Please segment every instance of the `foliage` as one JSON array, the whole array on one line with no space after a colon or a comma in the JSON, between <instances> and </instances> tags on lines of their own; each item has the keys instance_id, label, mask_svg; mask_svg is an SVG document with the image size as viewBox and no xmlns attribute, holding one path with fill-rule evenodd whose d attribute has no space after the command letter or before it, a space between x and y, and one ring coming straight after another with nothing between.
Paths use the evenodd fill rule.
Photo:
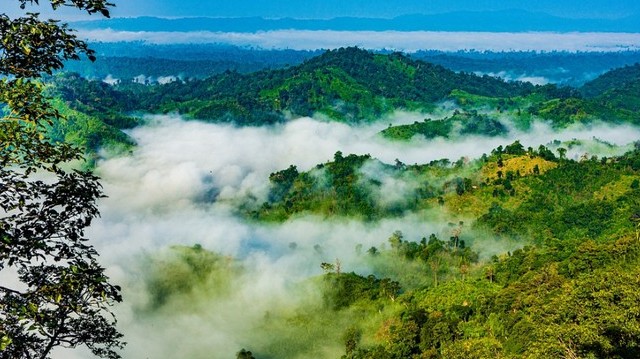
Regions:
<instances>
[{"instance_id":1,"label":"foliage","mask_svg":"<svg viewBox=\"0 0 640 359\"><path fill-rule=\"evenodd\" d=\"M438 120L425 119L423 122L417 122L407 125L393 126L381 131L381 135L386 138L396 140L409 140L417 135L421 135L428 139L439 137L447 138L454 137L461 137L467 135L481 135L490 137L504 135L508 132L507 128L499 121L486 115L480 114L476 111L470 112L455 112L453 116Z\"/></svg>"},{"instance_id":2,"label":"foliage","mask_svg":"<svg viewBox=\"0 0 640 359\"><path fill-rule=\"evenodd\" d=\"M563 160L543 172L511 177L516 192L515 197L493 197L494 204L484 214L479 216L473 227L488 229L498 235L532 239L538 244L513 251L471 270L466 281L456 281L455 277L439 276L440 286L424 284L399 296L396 300L405 303L405 309L393 318L378 324L382 335L372 342L363 339L361 344L347 351L347 358L399 357L458 358L513 357L541 358L546 357L599 357L624 358L637 356L640 345L636 339L640 316L632 303L638 300L636 290L639 246L631 219L639 211L640 201L632 180L638 175L633 165L640 152L632 151L621 157L601 161L592 159L579 162ZM389 240L393 251L411 256L421 256L420 247L438 243L433 238L420 244L404 241L401 234L394 234ZM502 157L506 163L517 156L536 156L545 152L526 151L517 143L493 151L488 164ZM493 178L483 189L462 195L470 197L483 196L497 186L504 186L504 179ZM410 268L407 263L400 263L399 270ZM387 262L398 263L398 259L391 259Z\"/></svg>"},{"instance_id":3,"label":"foliage","mask_svg":"<svg viewBox=\"0 0 640 359\"><path fill-rule=\"evenodd\" d=\"M59 112L64 117L54 120L47 128L47 134L52 141L65 142L84 149L87 157L87 162L98 156L98 151L102 150L114 153L124 153L130 149L135 145L135 141L125 133L93 116L87 114L70 108L58 100L52 100L51 103Z\"/></svg>"},{"instance_id":4,"label":"foliage","mask_svg":"<svg viewBox=\"0 0 640 359\"><path fill-rule=\"evenodd\" d=\"M612 70L583 85L580 89L580 92L585 96L590 98L599 96L616 88L624 86L629 83L634 82L640 79L640 64L637 63L633 65L629 65Z\"/></svg>"},{"instance_id":5,"label":"foliage","mask_svg":"<svg viewBox=\"0 0 640 359\"><path fill-rule=\"evenodd\" d=\"M62 119L60 112L49 103L42 92L42 84L30 79L60 68L64 59L75 59L83 52L92 57L93 53L64 26L52 20L41 22L36 13L12 20L0 14L0 33L2 37L0 56L0 72L6 76L0 83L0 99L4 115L0 122L0 244L0 268L6 281L0 287L0 358L49 358L53 347L76 347L85 344L97 357L120 358L116 351L123 346L110 309L113 303L121 301L120 288L109 283L97 259L97 253L84 236L84 230L99 213L94 203L103 195L98 179L90 173L69 169L69 162L81 159L82 151L68 144L53 141L45 135L53 121ZM103 1L76 1L52 0L51 6L73 5L90 13L97 12L107 15L110 3ZM33 1L21 0L22 6Z\"/></svg>"},{"instance_id":6,"label":"foliage","mask_svg":"<svg viewBox=\"0 0 640 359\"><path fill-rule=\"evenodd\" d=\"M594 97L582 98L581 92L571 87L553 85L535 86L528 83L502 81L493 77L454 72L440 66L413 59L398 53L377 54L354 48L343 48L312 57L309 53L301 57L307 60L298 65L276 69L265 68L254 72L241 71L236 66L210 73L208 78L192 78L176 77L175 81L161 84L145 80L141 83L125 79L113 85L93 80L89 81L76 74L59 74L51 78L51 94L64 100L68 106L118 129L128 128L141 122L130 114L138 111L167 113L176 111L204 121L233 123L239 125L259 125L279 123L289 118L319 114L334 120L352 123L377 120L394 110L431 111L452 99L458 111L444 115L445 119L389 128L382 132L384 137L406 141L418 133L428 138L473 134L495 136L505 134L511 125L527 131L535 120L549 121L554 127L563 128L575 123L590 123L595 121L637 123L640 100L637 94L638 81L625 80ZM160 66L165 59L152 59L151 63Z\"/></svg>"},{"instance_id":7,"label":"foliage","mask_svg":"<svg viewBox=\"0 0 640 359\"><path fill-rule=\"evenodd\" d=\"M532 86L522 83L509 83L490 77L480 77L470 74L459 74L442 67L410 59L400 54L378 55L356 48L346 48L324 53L308 60L297 66L274 70L264 70L248 74L229 71L201 80L177 81L163 85L141 87L130 84L120 84L115 88L126 93L134 89L128 101L133 102L134 108L163 112L178 111L203 120L251 125L266 124L283 121L286 113L298 116L309 116L319 112L337 120L349 122L371 121L398 108L415 109L429 109L436 102L445 98L452 90L457 89L488 96L508 96L531 92Z\"/></svg>"},{"instance_id":8,"label":"foliage","mask_svg":"<svg viewBox=\"0 0 640 359\"><path fill-rule=\"evenodd\" d=\"M411 56L427 62L438 64L455 71L490 73L504 78L537 77L549 82L574 86L581 86L586 82L593 81L593 77L607 72L613 68L617 68L640 62L640 52L636 51L602 52L577 52L555 51L546 52L526 51L493 52L481 51L471 51L463 50L455 52L449 52L433 50L419 50Z\"/></svg>"},{"instance_id":9,"label":"foliage","mask_svg":"<svg viewBox=\"0 0 640 359\"><path fill-rule=\"evenodd\" d=\"M255 359L251 351L248 351L243 348L237 354L237 359Z\"/></svg>"},{"instance_id":10,"label":"foliage","mask_svg":"<svg viewBox=\"0 0 640 359\"><path fill-rule=\"evenodd\" d=\"M598 97L599 101L609 108L619 109L620 112L625 114L630 117L636 116L640 109L640 79L636 79L638 80L625 82L624 85L618 85L617 87L610 90ZM638 122L637 117L636 117L634 123Z\"/></svg>"},{"instance_id":11,"label":"foliage","mask_svg":"<svg viewBox=\"0 0 640 359\"><path fill-rule=\"evenodd\" d=\"M268 201L263 203L261 207L252 211L249 215L262 220L283 221L294 215L305 212L326 216L351 216L368 220L374 220L390 216L397 216L416 207L420 199L434 196L436 190L427 185L422 188L409 182L405 192L392 196L384 191L390 184L402 182L413 173L399 162L394 166L381 163L367 155L360 156L353 154L343 156L341 152L336 152L333 161L318 165L309 172L299 173L295 167L274 173L270 175L271 187ZM384 174L377 175L378 170Z\"/></svg>"},{"instance_id":12,"label":"foliage","mask_svg":"<svg viewBox=\"0 0 640 359\"><path fill-rule=\"evenodd\" d=\"M325 263L323 298L328 310L343 312L374 307L384 300L392 311L378 317L352 321L344 326L345 358L424 358L597 357L624 358L637 356L640 345L637 340L640 317L634 305L638 299L636 291L639 246L635 219L640 211L640 194L637 183L640 169L640 153L637 149L615 158L583 158L579 161L567 159L561 152L557 156L549 147L527 148L518 141L496 149L476 161L450 163L445 160L419 166L385 165L395 178L430 178L432 189L418 204L405 205L404 209L417 211L437 207L444 216L471 218L470 224L450 223L450 236L443 241L434 234L419 241L406 240L400 231L391 234L386 247L358 249L374 275L363 276L352 273L340 273L336 266ZM322 207L320 198L330 198L337 187L325 187L329 179L312 172L343 174L354 183L362 183L362 166L375 160L366 157L337 153L333 162L326 163L309 173L301 173L294 167L272 174L273 195L272 209L288 206L316 213ZM475 251L492 242L482 236L519 240L521 248L484 260ZM323 213L327 216L353 216L358 210L353 208L346 212ZM381 219L389 215L379 211Z\"/></svg>"},{"instance_id":13,"label":"foliage","mask_svg":"<svg viewBox=\"0 0 640 359\"><path fill-rule=\"evenodd\" d=\"M360 300L367 301L374 301L380 298L395 298L401 289L398 283L387 279L379 279L373 276L363 277L353 273L328 273L324 278L325 283L324 292L324 298L326 305L334 310L337 310L345 308Z\"/></svg>"},{"instance_id":14,"label":"foliage","mask_svg":"<svg viewBox=\"0 0 640 359\"><path fill-rule=\"evenodd\" d=\"M270 174L271 189L265 203L247 214L258 220L284 221L296 215L313 214L327 218L346 217L374 221L411 212L427 216L431 210L452 221L441 234L408 241L399 230L382 246L358 251L371 273L342 272L339 265L321 263L326 275L309 280L320 287L319 301L287 311L266 314L259 330L273 334L267 343L259 340L237 353L237 357L300 355L315 356L327 345L344 346L344 358L510 358L587 357L627 358L640 356L638 300L639 252L637 219L640 212L640 153L637 149L619 157L567 159L565 147L525 148L518 140L477 159L441 160L422 165L384 164L370 156L336 153L332 160L303 173L294 166ZM83 239L82 230L97 213L94 202L102 194L96 179L87 173L61 170L58 165L80 157L76 149L56 141L71 140L94 147L125 140L118 131L141 123L127 114L141 109L159 112L177 111L208 120L246 125L272 124L293 116L321 113L339 121L354 122L373 120L394 109L433 109L443 101L454 103L443 119L389 128L381 133L388 138L406 140L420 134L427 138L478 135L501 136L510 127L506 117L523 130L540 118L558 128L597 121L638 123L638 86L633 67L609 74L582 89L509 83L490 77L458 73L396 53L385 55L350 48L331 51L293 67L247 73L229 71L204 79L180 81L164 85L119 84L113 87L72 74L59 74L49 78L48 93L59 98L52 102L43 101L41 84L22 79L3 81L4 102L9 110L0 137L4 141L2 176L16 185L0 195L7 215L2 218L3 264L20 267L17 276L32 287L23 295L8 287L3 289L3 308L17 308L2 318L2 357L20 356L19 350L40 350L45 339L37 327L71 314L67 327L94 337L53 343L70 345L87 344L98 355L115 357L120 338L109 321L87 321L84 312L100 319L108 315L108 304L120 300L118 288L108 284L90 246ZM145 285L151 294L147 310L173 310L168 304L188 302L191 310L194 296L228 296L239 271L232 260L196 247L173 247L170 255L145 262L150 272ZM490 258L481 256L484 245L491 247L495 238L508 240L520 248ZM50 173L52 180L29 181L33 171ZM76 316L64 311L79 304L91 307ZM73 125L88 128L79 137ZM35 298L49 304L33 307ZM16 346L20 343L36 343L30 348ZM45 128L50 137L40 137Z\"/></svg>"}]
</instances>

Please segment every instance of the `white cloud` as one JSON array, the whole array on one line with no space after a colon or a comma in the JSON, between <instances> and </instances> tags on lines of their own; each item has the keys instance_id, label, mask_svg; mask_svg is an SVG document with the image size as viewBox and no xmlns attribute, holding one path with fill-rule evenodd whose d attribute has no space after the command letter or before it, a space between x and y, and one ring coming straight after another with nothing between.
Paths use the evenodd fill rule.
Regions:
<instances>
[{"instance_id":1,"label":"white cloud","mask_svg":"<svg viewBox=\"0 0 640 359\"><path fill-rule=\"evenodd\" d=\"M119 83L120 83L120 79L114 77L110 74L108 74L102 81L110 85L115 85Z\"/></svg>"},{"instance_id":2,"label":"white cloud","mask_svg":"<svg viewBox=\"0 0 640 359\"><path fill-rule=\"evenodd\" d=\"M494 77L501 78L507 81L516 81L529 82L535 85L545 85L554 82L547 78L542 76L538 76L526 74L516 74L511 72L503 71L498 72L489 72L485 73L481 72L474 72L476 75L481 76L486 75Z\"/></svg>"},{"instance_id":3,"label":"white cloud","mask_svg":"<svg viewBox=\"0 0 640 359\"><path fill-rule=\"evenodd\" d=\"M178 77L174 76L161 76L156 79L157 83L162 84L166 84L174 82L178 80Z\"/></svg>"},{"instance_id":4,"label":"white cloud","mask_svg":"<svg viewBox=\"0 0 640 359\"><path fill-rule=\"evenodd\" d=\"M403 32L399 31L330 31L290 30L264 31L253 33L229 33L201 31L197 32L132 32L107 30L80 30L79 35L93 41L117 42L122 41L143 41L156 44L179 43L223 43L241 46L252 46L264 48L308 50L321 48L330 49L348 46L357 46L369 49L392 49L410 52L425 49L452 51L473 49L483 51L619 51L640 49L640 33L581 33L577 32L567 33L543 32L513 33L471 32L446 32L424 31Z\"/></svg>"}]
</instances>

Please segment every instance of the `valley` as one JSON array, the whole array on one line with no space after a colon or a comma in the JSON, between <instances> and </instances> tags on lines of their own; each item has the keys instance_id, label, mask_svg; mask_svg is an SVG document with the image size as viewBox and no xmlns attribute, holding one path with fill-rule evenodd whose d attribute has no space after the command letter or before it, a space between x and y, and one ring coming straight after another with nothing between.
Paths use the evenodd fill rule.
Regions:
<instances>
[{"instance_id":1,"label":"valley","mask_svg":"<svg viewBox=\"0 0 640 359\"><path fill-rule=\"evenodd\" d=\"M97 63L70 61L55 63L25 81L13 66L2 67L1 105L1 254L32 242L36 246L0 261L0 270L13 265L18 255L26 256L24 269L1 273L0 308L22 307L0 318L0 358L10 357L18 342L52 337L52 358L85 359L95 355L113 358L366 359L448 358L640 358L640 117L640 54L633 45L616 45L616 33L579 33L583 38L603 37L619 48L559 51L421 50L411 51L355 46L306 49L239 47L226 43L96 42ZM88 268L98 277L87 288L90 298L110 298L103 308L114 312L104 332L71 322L86 338L104 334L113 352L91 345L79 349L51 334L40 313L63 307L74 318L91 315L62 297L81 286L56 287L58 279L72 278ZM135 31L148 37L169 24L196 27L200 35L176 30L170 36L209 36L214 26L237 26L241 33L215 33L219 36L274 36L274 32L247 32L251 22L319 27L347 20L253 19L169 19L150 17L74 23L100 35ZM35 282L43 305L4 284L54 267L62 271ZM54 240L73 239L92 261L76 264L75 253L57 242L54 248L21 238L51 232ZM634 28L633 16L624 21L571 20L567 26ZM347 29L421 20L424 15L344 23ZM566 26L559 18L526 12L526 20L559 25ZM8 317L33 336L4 332ZM452 18L499 16L512 12L455 13ZM573 33L548 32L543 38L579 36ZM486 38L508 38L512 33L491 32ZM17 50L27 59L33 49L24 46ZM532 36L524 23L519 36ZM1 47L1 66L8 60Z\"/></svg>"},{"instance_id":2,"label":"valley","mask_svg":"<svg viewBox=\"0 0 640 359\"><path fill-rule=\"evenodd\" d=\"M629 357L637 353L634 308L638 244L635 217L640 209L637 95L637 65L615 70L577 88L507 82L495 78L455 72L397 54L380 55L353 48L329 52L294 67L246 74L228 72L206 79L159 85L122 84L114 86L67 74L54 75L51 90L70 114L84 114L114 135L99 135L100 145L123 149L107 154L102 150L93 155L95 172L102 177L109 197L102 202L102 219L90 230L114 278L123 283L126 302L118 310L121 326L130 340L125 356L204 357L213 350L240 357L249 352L256 358L409 358L560 357L569 351L597 357ZM58 125L57 132L68 137L75 130Z\"/></svg>"}]
</instances>

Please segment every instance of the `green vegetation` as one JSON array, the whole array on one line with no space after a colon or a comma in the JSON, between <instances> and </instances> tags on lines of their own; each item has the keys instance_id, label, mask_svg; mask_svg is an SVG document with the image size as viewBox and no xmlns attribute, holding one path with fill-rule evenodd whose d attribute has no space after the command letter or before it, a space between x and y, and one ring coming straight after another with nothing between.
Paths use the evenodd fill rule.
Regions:
<instances>
[{"instance_id":1,"label":"green vegetation","mask_svg":"<svg viewBox=\"0 0 640 359\"><path fill-rule=\"evenodd\" d=\"M577 89L552 85L534 86L528 83L506 82L493 77L454 72L443 67L407 57L399 53L376 54L355 48L342 48L309 58L310 54L300 55L307 60L298 65L273 70L266 69L251 73L242 73L227 70L203 79L180 80L165 84L143 84L126 81L114 85L88 80L75 73L57 74L49 78L48 94L60 99L59 109L64 112L72 111L82 124L57 124L60 128L52 134L56 139L69 138L77 145L86 145L89 153L96 153L99 148L109 147L121 150L129 148L134 142L120 131L143 123L137 113L160 113L177 112L199 120L255 126L282 122L294 117L320 115L329 119L350 123L377 120L396 110L431 112L438 109L442 103L453 102L459 111L446 113L441 118L411 125L392 126L381 133L384 137L395 140L408 140L418 135L428 138L457 136L471 134L494 136L504 135L511 126L526 131L534 121L546 121L556 128L563 128L578 123L606 122L611 123L639 123L640 100L638 88L640 71L637 65L611 71ZM280 54L286 58L291 54Z\"/></svg>"},{"instance_id":2,"label":"green vegetation","mask_svg":"<svg viewBox=\"0 0 640 359\"><path fill-rule=\"evenodd\" d=\"M637 80L627 82L602 94L602 95L597 98L603 103L610 108L618 109L628 116L634 119L634 123L637 123L638 119L637 115L640 110L640 79L635 79Z\"/></svg>"},{"instance_id":3,"label":"green vegetation","mask_svg":"<svg viewBox=\"0 0 640 359\"><path fill-rule=\"evenodd\" d=\"M237 358L299 358L303 357L382 358L632 358L640 356L639 278L640 147L617 157L584 156L578 161L566 158L568 149L581 143L576 140L525 149L518 141L498 148L478 159L440 160L424 164L384 163L368 155L335 153L334 159L303 172L294 166L270 174L270 190L264 203L251 207L255 197L241 207L244 218L264 225L282 223L307 215L330 219L364 220L367 224L408 214L440 223L443 230L407 239L400 228L379 246L364 248L355 242L353 256L362 271L345 270L340 262L317 264L326 274L308 278L286 289L297 295L263 311L255 297L247 307L229 305L248 300L237 290L249 280L242 262L208 251L200 246L176 246L142 260L146 298L133 311L145 319L160 315L194 315L219 302L244 312L251 324L241 323L234 329L247 331ZM349 48L330 51L292 67L248 73L227 71L208 78L150 86L128 83L111 86L72 74L54 74L44 87L54 100L43 102L39 83L5 79L1 89L6 109L22 108L21 96L28 95L51 120L34 131L29 122L3 121L3 177L15 182L13 191L2 192L4 211L2 241L7 249L12 242L29 244L22 236L45 232L57 240L59 232L81 243L82 230L97 213L92 202L101 195L96 179L86 172L62 172L56 164L81 157L68 143L96 151L101 148L125 151L135 144L121 131L141 124L138 112L178 112L194 118L240 125L276 124L291 117L321 114L331 119L354 124L375 120L398 109L442 112L444 117L385 129L380 134L387 139L405 142L419 135L427 139L505 135L511 127L528 130L534 121L547 121L555 128L598 122L638 124L640 71L637 65L612 72L578 89L553 85L539 86L452 71L396 53L385 55ZM3 308L16 308L0 322L0 354L15 355L42 349L17 344L46 340L46 326L27 295L1 286ZM65 278L85 269L93 275L89 295L111 302L120 300L118 287L108 285L90 247L80 245L79 253L88 256L86 263L74 256L79 252L63 247L43 250L60 266L43 268ZM92 348L99 355L117 357L120 336L108 321L88 322L106 309L101 304L77 318L89 327L104 331ZM59 197L79 199L78 220L60 228L23 221L11 211L22 211L36 219L58 219ZM84 179L85 187L73 185L56 191L40 181L25 182L12 166L22 167L28 176L32 170L47 170L61 179ZM43 249L4 251L6 259L19 264L26 282L43 273L29 261ZM47 302L36 309L63 308L57 295L71 295L77 287L51 287L48 283L32 290ZM16 138L30 146L24 148L7 134L30 130ZM29 148L37 148L35 164L20 161L31 160ZM519 248L509 252L489 249L508 247ZM17 112L28 121L31 112Z\"/></svg>"},{"instance_id":4,"label":"green vegetation","mask_svg":"<svg viewBox=\"0 0 640 359\"><path fill-rule=\"evenodd\" d=\"M54 140L66 142L85 149L88 155L93 157L101 149L117 153L125 152L135 145L134 141L122 131L142 124L142 119L124 114L133 111L126 99L131 94L117 92L110 86L104 83L95 81L88 81L73 73L62 73L49 78L49 86L45 89L48 95L54 97L51 104L63 115L64 119L52 122L49 134Z\"/></svg>"},{"instance_id":5,"label":"green vegetation","mask_svg":"<svg viewBox=\"0 0 640 359\"><path fill-rule=\"evenodd\" d=\"M404 172L416 177L437 173L446 177L466 175L460 188L445 180L417 203L405 205L404 210L439 209L445 218L450 218L448 240L440 240L436 235L408 241L400 231L391 234L386 247L356 248L363 261L368 263L374 275L364 276L342 271L341 264L321 264L326 273L320 283L325 312L336 318L350 317L350 321L337 320L343 327L344 358L540 358L559 357L628 358L640 355L638 300L640 296L637 290L640 260L637 221L640 211L640 148L615 158L591 158L575 161L566 159L562 148L555 154L545 147L526 149L517 142L496 149L478 161L454 163L436 162L423 166L383 166L392 178L402 178ZM309 173L299 173L294 166L271 175L273 189L269 208L261 208L259 218L283 220L298 209L327 216L352 216L370 219L373 206L357 206L359 192L368 185L348 186L339 180L335 183L327 173L343 173L353 183L362 183L362 166L375 160L365 156L335 154L336 158ZM475 252L497 240L519 241L521 249L483 259ZM325 209L340 196L346 196L353 205L330 212ZM299 330L313 331L316 325L308 311ZM258 345L251 348L257 358L271 356ZM349 316L360 310L359 320ZM374 212L379 216L389 216L393 213ZM472 219L468 225L461 218Z\"/></svg>"},{"instance_id":6,"label":"green vegetation","mask_svg":"<svg viewBox=\"0 0 640 359\"><path fill-rule=\"evenodd\" d=\"M345 157L339 152L335 154L333 162L317 166L315 170L308 173L299 173L295 167L272 174L270 179L273 186L269 196L269 201L264 203L260 209L253 214L256 218L266 220L277 220L281 221L296 213L307 211L318 213L326 216L355 214L366 219L374 219L383 210L380 205L374 201L372 190L367 187L382 185L374 180L366 178L358 172L371 157L351 155Z\"/></svg>"},{"instance_id":7,"label":"green vegetation","mask_svg":"<svg viewBox=\"0 0 640 359\"><path fill-rule=\"evenodd\" d=\"M387 217L400 216L404 213L424 206L425 201L452 191L465 192L471 185L469 179L460 177L464 171L460 168L450 168L447 161L435 161L429 165L419 166L407 166L399 161L394 165L388 165L373 159L368 155L353 155L343 156L341 152L337 152L332 162L318 165L309 172L299 173L295 167L271 174L270 179L272 185L268 200L259 208L251 212L247 215L259 220L276 221L283 221L297 214L314 214L326 217L335 216L344 216L367 220L373 220Z\"/></svg>"},{"instance_id":8,"label":"green vegetation","mask_svg":"<svg viewBox=\"0 0 640 359\"><path fill-rule=\"evenodd\" d=\"M471 112L460 112L456 111L452 116L439 120L426 119L422 122L418 122L408 125L392 126L382 131L381 135L386 138L394 140L409 140L415 136L420 135L427 139L438 137L448 138L453 137L462 137L467 135L498 136L507 134L507 128L499 121L486 115L480 114L475 110Z\"/></svg>"},{"instance_id":9,"label":"green vegetation","mask_svg":"<svg viewBox=\"0 0 640 359\"><path fill-rule=\"evenodd\" d=\"M164 255L147 258L143 263L144 271L149 273L146 279L146 285L150 298L143 311L157 311L166 306L174 310L189 297L205 296L209 298L219 298L228 296L232 289L233 283L242 273L242 267L232 259L204 250L199 244L191 247L174 246ZM182 310L194 309L192 303L188 303Z\"/></svg>"},{"instance_id":10,"label":"green vegetation","mask_svg":"<svg viewBox=\"0 0 640 359\"><path fill-rule=\"evenodd\" d=\"M528 83L506 82L493 77L454 72L440 66L409 58L399 53L376 54L355 48L343 48L310 58L298 65L274 70L267 69L251 73L227 71L202 79L180 80L165 84L143 84L126 81L112 86L100 81L89 81L75 73L57 74L49 79L49 93L82 117L88 116L83 122L95 122L88 126L72 126L56 136L60 138L68 135L94 152L102 146L125 148L131 145L131 140L115 132L139 125L141 121L135 114L142 112L162 113L177 112L199 120L254 126L277 123L301 116L321 115L329 119L350 123L377 120L398 109L425 112L439 111L442 104L453 103L456 111L444 112L441 118L411 125L392 126L381 133L384 137L395 140L409 140L417 134L426 138L459 136L469 134L492 136L504 135L511 126L526 131L534 121L546 121L556 128L564 128L576 123L583 124L597 122L637 124L640 120L639 66L631 66L611 71L577 89L553 85L535 86Z\"/></svg>"},{"instance_id":11,"label":"green vegetation","mask_svg":"<svg viewBox=\"0 0 640 359\"><path fill-rule=\"evenodd\" d=\"M527 238L541 244L553 238L588 238L596 240L613 236L635 211L636 191L630 186L640 164L639 152L634 151L617 158L584 158L579 162L564 158L565 148L559 147L557 156L546 147L526 150L516 142L508 146L496 148L492 154L470 162L461 161L451 164L447 161L435 161L426 165L407 166L401 163L386 165L366 156L336 154L333 161L318 166L310 172L300 174L295 167L270 175L272 187L268 201L250 215L263 220L285 220L296 213L311 213L326 216L348 216L372 220L430 208L441 208L458 216L468 215L477 218L476 226L486 228L499 235ZM407 189L393 202L387 201L379 194L386 191L384 184L392 180L395 187ZM377 177L370 175L367 166L375 166Z\"/></svg>"},{"instance_id":12,"label":"green vegetation","mask_svg":"<svg viewBox=\"0 0 640 359\"><path fill-rule=\"evenodd\" d=\"M425 201L437 206L446 217L453 219L448 225L449 237L443 240L436 235L407 239L400 230L390 235L385 246L354 249L358 257L371 268L372 274L364 275L346 271L339 261L319 265L327 273L301 284L304 292L318 294L292 308L274 308L263 321L259 329L270 332L270 338L257 337L238 353L256 358L320 356L338 357L334 349L341 345L343 358L541 358L557 357L630 358L640 354L638 300L640 249L636 221L640 212L640 148L616 158L588 159L579 162L566 159L541 146L538 150L526 149L516 142L497 149L477 162L450 164L442 161L423 166L422 171L452 176L465 171L476 187L463 191L440 191L441 196ZM219 257L195 247L175 249L181 264L164 264L162 268L172 268L170 277L162 270L151 269L157 276L153 283L170 283L159 286L175 293L191 291L189 283L202 283L202 278L220 278L211 272L230 273ZM302 191L313 183L300 180L301 173L291 167L271 175L273 185L272 202L287 201L289 190ZM520 241L520 249L483 259L475 252L497 240L488 237ZM322 166L357 169L373 159L369 157L337 154L335 160ZM363 208L351 207L330 215L343 217ZM314 212L313 201L306 200L307 209ZM470 223L455 220L462 217L473 219ZM418 168L404 168L393 171L414 171ZM355 171L340 169L352 176Z\"/></svg>"},{"instance_id":13,"label":"green vegetation","mask_svg":"<svg viewBox=\"0 0 640 359\"><path fill-rule=\"evenodd\" d=\"M640 81L640 64L636 63L635 65L627 66L612 70L593 80L585 84L580 88L580 92L586 97L591 98L601 96L607 92L634 82Z\"/></svg>"},{"instance_id":14,"label":"green vegetation","mask_svg":"<svg viewBox=\"0 0 640 359\"><path fill-rule=\"evenodd\" d=\"M51 104L63 117L52 122L48 129L48 133L52 140L69 143L78 147L86 149L88 155L92 155L87 159L91 161L100 149L105 150L111 153L123 153L129 150L135 145L135 141L119 129L106 123L98 118L89 115L84 112L72 109L67 105L58 100L52 100Z\"/></svg>"},{"instance_id":15,"label":"green vegetation","mask_svg":"<svg viewBox=\"0 0 640 359\"><path fill-rule=\"evenodd\" d=\"M156 112L166 112L177 111L199 119L218 122L231 122L243 125L257 125L274 123L285 120L285 113L295 116L309 116L319 113L339 121L352 122L371 121L399 108L414 110L429 110L439 101L443 100L455 89L484 96L501 97L516 96L530 92L534 86L523 83L509 83L487 76L483 77L450 71L440 66L410 59L402 54L379 55L355 48L345 48L324 53L297 66L275 70L264 70L249 74L227 71L202 80L178 81L163 85L147 86L123 82L110 91L104 91L105 85L82 85L59 81L61 94L77 88L94 93L96 87L102 87L99 98L108 103L116 102L125 110L142 110ZM75 96L74 99L86 105L91 96Z\"/></svg>"},{"instance_id":16,"label":"green vegetation","mask_svg":"<svg viewBox=\"0 0 640 359\"><path fill-rule=\"evenodd\" d=\"M73 169L74 162L81 160L84 150L51 135L51 129L67 120L58 106L51 103L44 90L40 77L62 68L64 60L77 60L83 55L95 60L94 52L67 27L54 20L41 20L37 12L28 12L12 19L4 13L0 13L0 278L0 358L35 358L48 359L60 355L57 349L82 347L99 358L120 359L119 350L123 348L122 334L117 331L112 306L122 300L119 287L111 283L99 261L97 252L85 236L85 231L99 214L95 203L104 196L98 178L89 172ZM113 4L105 0L42 1L54 9L64 5L90 14L99 13L107 17ZM38 1L20 0L23 10L27 4L39 5Z\"/></svg>"}]
</instances>

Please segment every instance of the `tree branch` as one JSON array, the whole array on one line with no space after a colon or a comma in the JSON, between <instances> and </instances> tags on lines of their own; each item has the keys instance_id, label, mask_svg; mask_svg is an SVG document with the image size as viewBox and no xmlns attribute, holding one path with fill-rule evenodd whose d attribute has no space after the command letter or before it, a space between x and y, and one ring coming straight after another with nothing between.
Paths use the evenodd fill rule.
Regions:
<instances>
[{"instance_id":1,"label":"tree branch","mask_svg":"<svg viewBox=\"0 0 640 359\"><path fill-rule=\"evenodd\" d=\"M3 291L11 293L22 296L26 294L21 292L20 291L9 288L2 286L0 286L0 290Z\"/></svg>"}]
</instances>

